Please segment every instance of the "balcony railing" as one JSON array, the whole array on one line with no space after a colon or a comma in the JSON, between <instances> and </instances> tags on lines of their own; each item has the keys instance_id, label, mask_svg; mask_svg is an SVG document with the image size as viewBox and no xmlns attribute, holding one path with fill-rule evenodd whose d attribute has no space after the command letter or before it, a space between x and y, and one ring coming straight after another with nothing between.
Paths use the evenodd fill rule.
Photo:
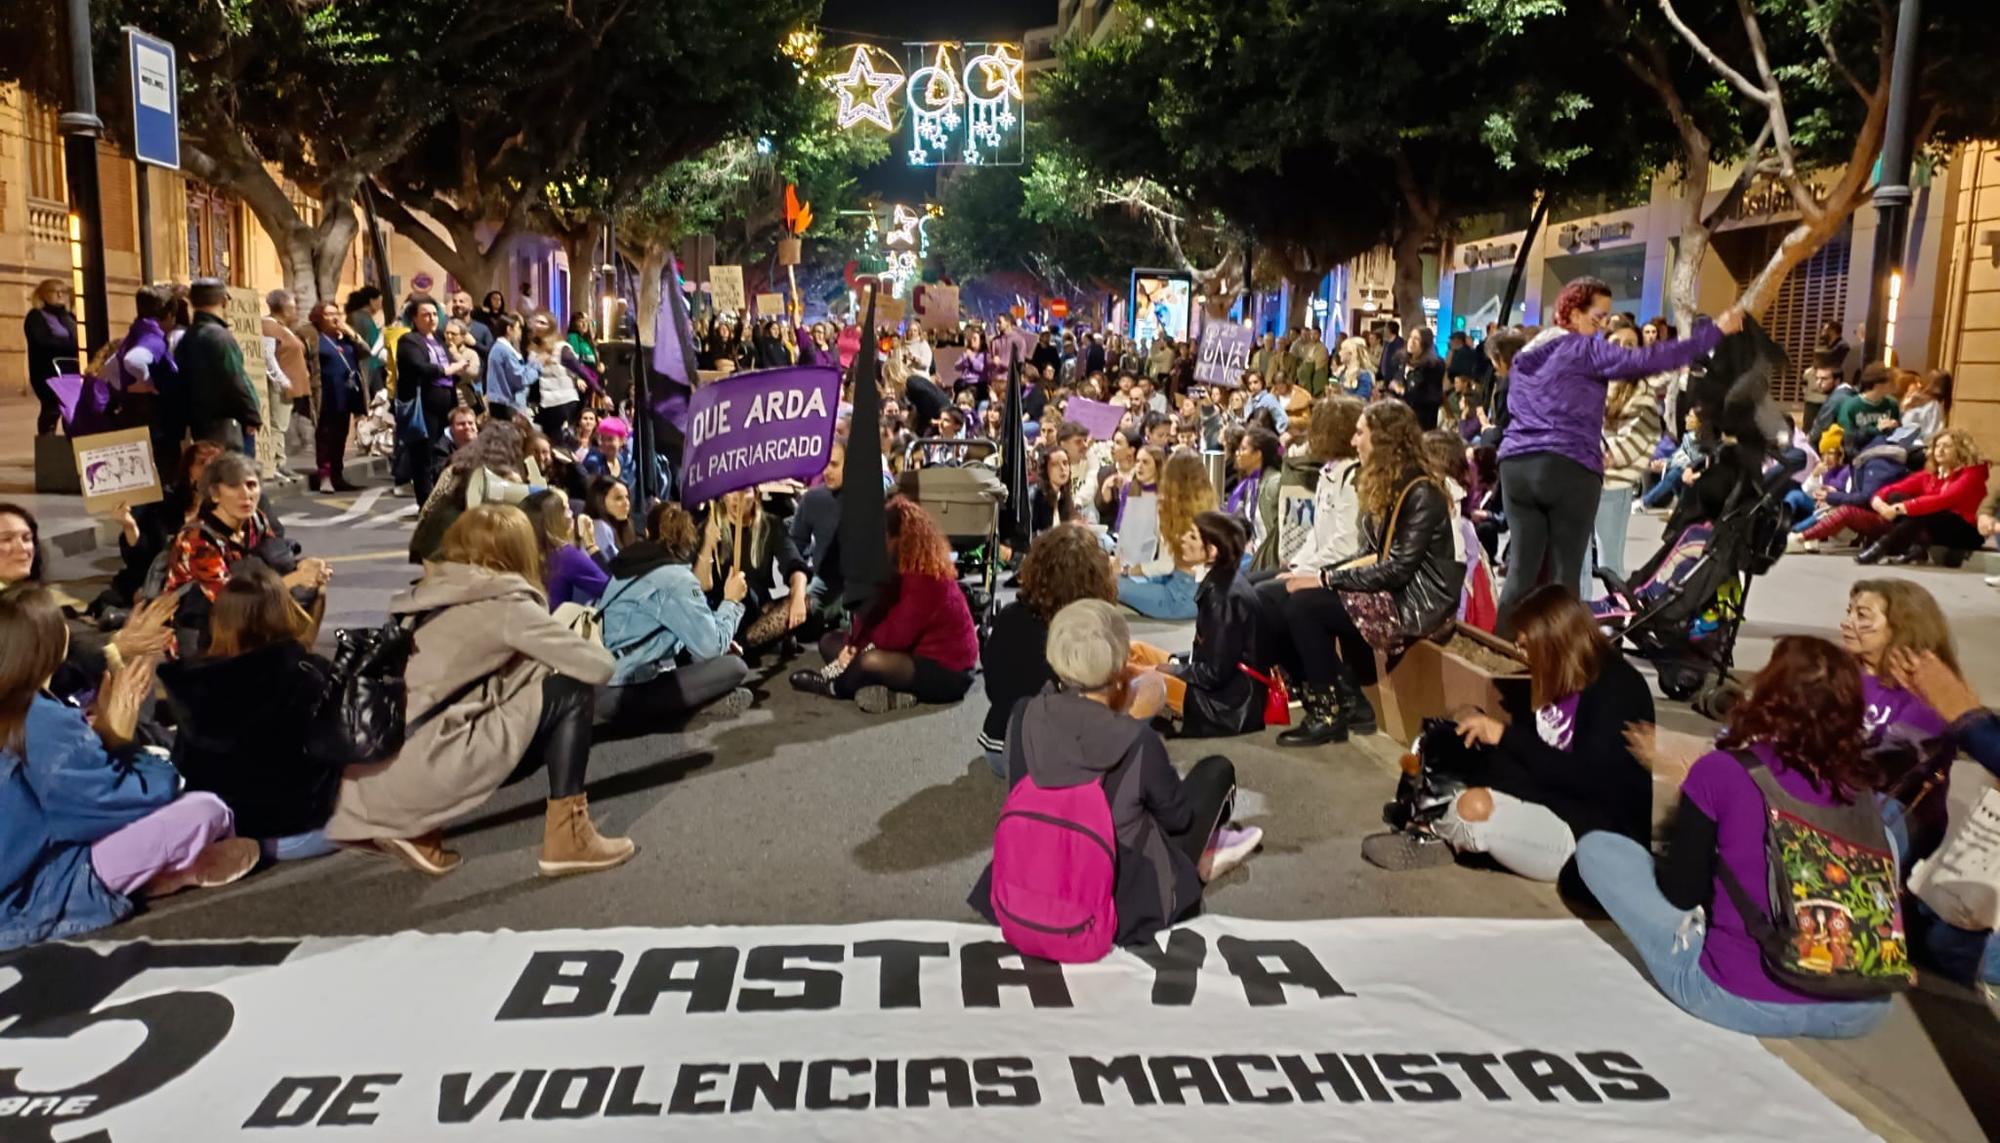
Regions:
<instances>
[{"instance_id":1,"label":"balcony railing","mask_svg":"<svg viewBox=\"0 0 2000 1143\"><path fill-rule=\"evenodd\" d=\"M31 197L28 202L29 235L34 241L66 246L69 240L68 209L63 203Z\"/></svg>"}]
</instances>

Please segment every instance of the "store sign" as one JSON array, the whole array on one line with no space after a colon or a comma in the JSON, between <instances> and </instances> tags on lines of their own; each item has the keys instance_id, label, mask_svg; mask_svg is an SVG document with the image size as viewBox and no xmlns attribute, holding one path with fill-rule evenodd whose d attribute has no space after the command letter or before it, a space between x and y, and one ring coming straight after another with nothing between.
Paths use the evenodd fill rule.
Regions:
<instances>
[{"instance_id":1,"label":"store sign","mask_svg":"<svg viewBox=\"0 0 2000 1143\"><path fill-rule=\"evenodd\" d=\"M1279 1140L1682 1141L1723 1137L1846 1143L1873 1136L1754 1040L1685 1016L1580 922L1417 919L1263 922L1208 916L1096 964L1069 966L1022 959L989 926L921 921L853 925L420 934L364 939L35 946L0 967L0 1136L23 1143L326 1139L367 1141L724 1138L847 1140Z\"/></svg>"}]
</instances>

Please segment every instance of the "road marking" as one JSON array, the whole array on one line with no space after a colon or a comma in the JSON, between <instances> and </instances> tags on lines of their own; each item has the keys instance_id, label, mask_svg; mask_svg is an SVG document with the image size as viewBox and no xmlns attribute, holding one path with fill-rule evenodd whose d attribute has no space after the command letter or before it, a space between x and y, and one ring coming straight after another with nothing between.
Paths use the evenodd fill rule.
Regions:
<instances>
[{"instance_id":1,"label":"road marking","mask_svg":"<svg viewBox=\"0 0 2000 1143\"><path fill-rule=\"evenodd\" d=\"M300 513L289 513L280 518L287 527L326 527L350 522L367 515L377 501L388 491L384 487L365 489L344 512L331 517L321 517Z\"/></svg>"},{"instance_id":2,"label":"road marking","mask_svg":"<svg viewBox=\"0 0 2000 1143\"><path fill-rule=\"evenodd\" d=\"M392 512L377 515L354 525L355 529L364 529L380 527L410 518L414 518L419 510L419 505L412 503L403 505Z\"/></svg>"}]
</instances>

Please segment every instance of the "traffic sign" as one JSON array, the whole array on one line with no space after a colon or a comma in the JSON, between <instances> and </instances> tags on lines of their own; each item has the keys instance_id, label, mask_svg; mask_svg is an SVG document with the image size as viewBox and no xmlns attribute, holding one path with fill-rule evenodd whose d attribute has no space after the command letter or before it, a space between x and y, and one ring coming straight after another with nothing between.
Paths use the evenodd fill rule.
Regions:
<instances>
[{"instance_id":1,"label":"traffic sign","mask_svg":"<svg viewBox=\"0 0 2000 1143\"><path fill-rule=\"evenodd\" d=\"M127 26L128 58L132 92L134 156L140 162L171 169L180 168L180 150L177 64L173 44Z\"/></svg>"}]
</instances>

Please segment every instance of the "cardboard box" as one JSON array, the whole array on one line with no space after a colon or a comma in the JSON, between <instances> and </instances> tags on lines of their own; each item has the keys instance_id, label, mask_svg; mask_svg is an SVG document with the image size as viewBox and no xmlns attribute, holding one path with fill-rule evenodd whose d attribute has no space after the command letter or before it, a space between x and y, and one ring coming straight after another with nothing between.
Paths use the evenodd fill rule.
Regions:
<instances>
[{"instance_id":1,"label":"cardboard box","mask_svg":"<svg viewBox=\"0 0 2000 1143\"><path fill-rule=\"evenodd\" d=\"M1378 714L1381 730L1406 747L1420 734L1424 718L1442 718L1461 706L1471 703L1508 722L1532 717L1530 680L1524 663L1516 673L1496 674L1430 640L1421 640L1406 652L1392 672L1378 653L1378 685L1367 690ZM1455 625L1455 634L1476 642L1502 656L1519 661L1516 653L1509 643L1461 623Z\"/></svg>"}]
</instances>

